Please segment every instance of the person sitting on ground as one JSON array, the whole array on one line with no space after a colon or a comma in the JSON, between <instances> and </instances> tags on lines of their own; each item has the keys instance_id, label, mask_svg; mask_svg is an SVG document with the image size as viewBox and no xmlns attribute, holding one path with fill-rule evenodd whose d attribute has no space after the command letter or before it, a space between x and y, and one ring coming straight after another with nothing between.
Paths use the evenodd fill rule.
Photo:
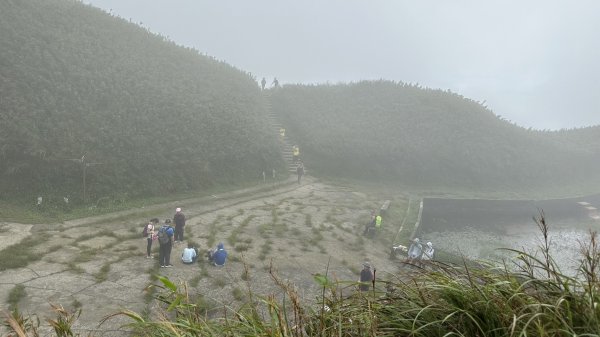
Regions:
<instances>
[{"instance_id":1,"label":"person sitting on ground","mask_svg":"<svg viewBox=\"0 0 600 337\"><path fill-rule=\"evenodd\" d=\"M363 233L363 235L368 235L375 229L376 221L376 211L374 210L371 211L371 216L369 222L366 224L365 229Z\"/></svg>"},{"instance_id":2,"label":"person sitting on ground","mask_svg":"<svg viewBox=\"0 0 600 337\"><path fill-rule=\"evenodd\" d=\"M420 242L419 238L415 238L411 244L408 250L408 258L407 262L411 263L413 262L417 262L421 259L422 253L422 245Z\"/></svg>"},{"instance_id":3,"label":"person sitting on ground","mask_svg":"<svg viewBox=\"0 0 600 337\"><path fill-rule=\"evenodd\" d=\"M196 262L198 256L198 252L196 248L190 243L189 242L187 248L184 248L184 249L181 256L182 262L185 264L192 264Z\"/></svg>"},{"instance_id":4,"label":"person sitting on ground","mask_svg":"<svg viewBox=\"0 0 600 337\"><path fill-rule=\"evenodd\" d=\"M226 259L228 255L226 249L225 251L223 243L219 243L216 249L212 250L209 249L207 252L207 257L210 263L211 262L213 265L218 266L224 266Z\"/></svg>"},{"instance_id":5,"label":"person sitting on ground","mask_svg":"<svg viewBox=\"0 0 600 337\"><path fill-rule=\"evenodd\" d=\"M409 248L403 245L398 245L396 246L392 246L392 248L390 254L390 258L393 259L398 257L398 255L400 255L404 256L404 253L407 253Z\"/></svg>"},{"instance_id":6,"label":"person sitting on ground","mask_svg":"<svg viewBox=\"0 0 600 337\"><path fill-rule=\"evenodd\" d=\"M424 246L422 257L421 259L424 261L428 261L433 260L434 253L434 249L431 242L427 242L425 248Z\"/></svg>"},{"instance_id":7,"label":"person sitting on ground","mask_svg":"<svg viewBox=\"0 0 600 337\"><path fill-rule=\"evenodd\" d=\"M360 282L359 289L361 291L368 291L374 278L374 276L371 270L371 266L369 262L364 262L363 265L363 269L361 272L359 282Z\"/></svg>"}]
</instances>

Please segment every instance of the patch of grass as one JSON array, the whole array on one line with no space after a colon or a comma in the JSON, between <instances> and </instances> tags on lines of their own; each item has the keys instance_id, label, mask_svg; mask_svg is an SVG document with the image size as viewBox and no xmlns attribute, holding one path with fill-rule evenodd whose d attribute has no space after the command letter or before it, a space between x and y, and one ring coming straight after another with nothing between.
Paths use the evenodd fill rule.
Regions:
<instances>
[{"instance_id":1,"label":"patch of grass","mask_svg":"<svg viewBox=\"0 0 600 337\"><path fill-rule=\"evenodd\" d=\"M54 246L50 246L47 251L49 252L47 253L51 253L57 251L63 247L64 246L58 245L52 245Z\"/></svg>"},{"instance_id":2,"label":"patch of grass","mask_svg":"<svg viewBox=\"0 0 600 337\"><path fill-rule=\"evenodd\" d=\"M25 286L21 284L16 284L9 292L6 300L9 305L10 309L11 310L12 310L17 307L18 303L24 298L27 296L26 289L25 291Z\"/></svg>"},{"instance_id":3,"label":"patch of grass","mask_svg":"<svg viewBox=\"0 0 600 337\"><path fill-rule=\"evenodd\" d=\"M202 278L209 278L211 276L208 270L207 269L205 264L202 264L200 267L200 273L198 275Z\"/></svg>"},{"instance_id":4,"label":"patch of grass","mask_svg":"<svg viewBox=\"0 0 600 337\"><path fill-rule=\"evenodd\" d=\"M128 252L135 251L139 249L138 246L131 244L121 248L115 251L122 252Z\"/></svg>"},{"instance_id":5,"label":"patch of grass","mask_svg":"<svg viewBox=\"0 0 600 337\"><path fill-rule=\"evenodd\" d=\"M312 227L313 226L312 222L312 218L311 214L305 214L305 220L304 225L308 227Z\"/></svg>"},{"instance_id":6,"label":"patch of grass","mask_svg":"<svg viewBox=\"0 0 600 337\"><path fill-rule=\"evenodd\" d=\"M274 222L274 233L276 237L280 238L284 237L284 236L288 229L288 227L286 223L282 223L276 224Z\"/></svg>"},{"instance_id":7,"label":"patch of grass","mask_svg":"<svg viewBox=\"0 0 600 337\"><path fill-rule=\"evenodd\" d=\"M230 255L232 256L228 256L228 260L231 262L240 262L242 261L240 257L237 255Z\"/></svg>"},{"instance_id":8,"label":"patch of grass","mask_svg":"<svg viewBox=\"0 0 600 337\"><path fill-rule=\"evenodd\" d=\"M237 252L243 252L248 251L251 247L250 245L243 243L239 243L234 246L234 250Z\"/></svg>"},{"instance_id":9,"label":"patch of grass","mask_svg":"<svg viewBox=\"0 0 600 337\"><path fill-rule=\"evenodd\" d=\"M77 263L86 262L92 261L97 255L100 251L100 249L94 248L88 248L83 250L74 258L73 262Z\"/></svg>"},{"instance_id":10,"label":"patch of grass","mask_svg":"<svg viewBox=\"0 0 600 337\"><path fill-rule=\"evenodd\" d=\"M196 311L200 314L200 317L208 315L210 311L220 307L220 304L213 300L209 298L208 299L201 294L198 294L195 300L194 306ZM166 336L169 334L165 335Z\"/></svg>"},{"instance_id":11,"label":"patch of grass","mask_svg":"<svg viewBox=\"0 0 600 337\"><path fill-rule=\"evenodd\" d=\"M75 262L71 262L67 263L68 270L77 274L81 274L85 273L85 271L82 267L78 266Z\"/></svg>"},{"instance_id":12,"label":"patch of grass","mask_svg":"<svg viewBox=\"0 0 600 337\"><path fill-rule=\"evenodd\" d=\"M243 267L244 267L242 272L240 276L241 279L245 281L249 281L250 279L250 270L249 266L245 263L244 262Z\"/></svg>"},{"instance_id":13,"label":"patch of grass","mask_svg":"<svg viewBox=\"0 0 600 337\"><path fill-rule=\"evenodd\" d=\"M78 300L75 297L71 303L71 307L74 309L78 309L82 308L83 304Z\"/></svg>"},{"instance_id":14,"label":"patch of grass","mask_svg":"<svg viewBox=\"0 0 600 337\"><path fill-rule=\"evenodd\" d=\"M310 244L315 246L319 244L324 238L320 230L314 228L311 230L312 234L312 235L309 241Z\"/></svg>"},{"instance_id":15,"label":"patch of grass","mask_svg":"<svg viewBox=\"0 0 600 337\"><path fill-rule=\"evenodd\" d=\"M272 244L273 242L269 239L267 240L266 240L260 248L261 250L259 256L258 255L259 260L264 261L271 251L272 249Z\"/></svg>"},{"instance_id":16,"label":"patch of grass","mask_svg":"<svg viewBox=\"0 0 600 337\"><path fill-rule=\"evenodd\" d=\"M272 232L272 224L266 223L258 226L258 232L262 238L263 237L268 238Z\"/></svg>"},{"instance_id":17,"label":"patch of grass","mask_svg":"<svg viewBox=\"0 0 600 337\"><path fill-rule=\"evenodd\" d=\"M225 279L222 277L218 277L213 279L213 285L219 288L220 288L224 287L227 283Z\"/></svg>"},{"instance_id":18,"label":"patch of grass","mask_svg":"<svg viewBox=\"0 0 600 337\"><path fill-rule=\"evenodd\" d=\"M94 276L97 282L101 282L106 281L108 277L108 273L110 270L111 263L105 263L100 269L98 273L94 274Z\"/></svg>"},{"instance_id":19,"label":"patch of grass","mask_svg":"<svg viewBox=\"0 0 600 337\"><path fill-rule=\"evenodd\" d=\"M83 234L75 238L75 242L81 242L86 241L93 238L100 236L102 236L102 235L94 233L95 234L89 233L85 233L87 234Z\"/></svg>"},{"instance_id":20,"label":"patch of grass","mask_svg":"<svg viewBox=\"0 0 600 337\"><path fill-rule=\"evenodd\" d=\"M240 288L236 287L232 289L232 295L234 299L241 302L242 301L245 299L245 295L243 291Z\"/></svg>"},{"instance_id":21,"label":"patch of grass","mask_svg":"<svg viewBox=\"0 0 600 337\"><path fill-rule=\"evenodd\" d=\"M200 274L196 274L194 277L189 280L189 285L193 287L197 287L202 277Z\"/></svg>"},{"instance_id":22,"label":"patch of grass","mask_svg":"<svg viewBox=\"0 0 600 337\"><path fill-rule=\"evenodd\" d=\"M215 220L208 225L208 230L207 243L208 247L213 247L216 243L216 235L219 231L219 225L218 227L219 222L223 219L222 215L220 215L215 218Z\"/></svg>"},{"instance_id":23,"label":"patch of grass","mask_svg":"<svg viewBox=\"0 0 600 337\"><path fill-rule=\"evenodd\" d=\"M0 251L0 271L11 269L26 267L30 263L40 260L44 256L34 248L46 242L46 235L43 233L34 233L21 241L21 242L11 245Z\"/></svg>"}]
</instances>

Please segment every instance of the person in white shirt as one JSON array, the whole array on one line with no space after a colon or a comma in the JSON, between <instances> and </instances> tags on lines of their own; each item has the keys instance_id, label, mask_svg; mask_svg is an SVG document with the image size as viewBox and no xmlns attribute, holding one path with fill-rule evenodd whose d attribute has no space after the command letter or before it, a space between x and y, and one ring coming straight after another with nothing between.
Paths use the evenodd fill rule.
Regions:
<instances>
[{"instance_id":1,"label":"person in white shirt","mask_svg":"<svg viewBox=\"0 0 600 337\"><path fill-rule=\"evenodd\" d=\"M424 261L428 261L433 260L434 253L434 249L431 242L427 242L425 247L424 248L422 256L422 260Z\"/></svg>"},{"instance_id":2,"label":"person in white shirt","mask_svg":"<svg viewBox=\"0 0 600 337\"><path fill-rule=\"evenodd\" d=\"M197 249L193 247L194 246L190 243L189 242L187 248L184 248L181 258L183 263L186 264L191 264L196 262L198 255Z\"/></svg>"}]
</instances>

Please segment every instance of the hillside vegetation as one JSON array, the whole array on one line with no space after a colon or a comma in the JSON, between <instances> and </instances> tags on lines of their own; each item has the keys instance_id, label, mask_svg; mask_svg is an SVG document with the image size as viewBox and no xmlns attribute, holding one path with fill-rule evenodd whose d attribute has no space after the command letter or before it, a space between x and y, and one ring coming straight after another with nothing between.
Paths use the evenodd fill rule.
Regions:
<instances>
[{"instance_id":1,"label":"hillside vegetation","mask_svg":"<svg viewBox=\"0 0 600 337\"><path fill-rule=\"evenodd\" d=\"M358 83L335 85L289 85L272 92L272 108L281 116L291 138L300 145L303 158L310 162L310 168L329 175L350 175L361 178L395 180L408 185L480 188L532 188L546 184L571 185L581 186L599 181L597 172L600 150L593 131L572 130L557 132L549 132L524 129L500 118L479 103L454 93L386 81L364 81Z\"/></svg>"},{"instance_id":2,"label":"hillside vegetation","mask_svg":"<svg viewBox=\"0 0 600 337\"><path fill-rule=\"evenodd\" d=\"M85 156L88 194L91 203L103 196L156 195L257 178L263 169L283 167L275 136L269 133L264 100L254 80L249 74L187 48L180 47L163 37L150 33L141 27L77 1L54 0L0 1L0 128L0 192L2 198L32 200L40 194L51 200L70 195L72 202L81 199L83 163L72 160Z\"/></svg>"}]
</instances>

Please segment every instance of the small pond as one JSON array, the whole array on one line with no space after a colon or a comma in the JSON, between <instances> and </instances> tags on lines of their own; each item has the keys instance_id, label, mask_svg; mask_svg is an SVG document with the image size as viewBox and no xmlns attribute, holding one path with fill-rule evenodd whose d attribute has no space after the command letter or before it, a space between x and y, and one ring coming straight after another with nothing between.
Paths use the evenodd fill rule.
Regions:
<instances>
[{"instance_id":1,"label":"small pond","mask_svg":"<svg viewBox=\"0 0 600 337\"><path fill-rule=\"evenodd\" d=\"M564 272L572 274L577 266L582 242L588 242L590 230L600 231L600 194L590 196L564 199L542 200L492 200L424 198L423 203L423 211L417 236L426 241L431 241L437 249L443 251L475 259L496 260L515 257L516 254L505 251L498 248L511 248L533 252L540 243L541 236L533 217L538 217L543 210L549 230L551 253Z\"/></svg>"}]
</instances>

